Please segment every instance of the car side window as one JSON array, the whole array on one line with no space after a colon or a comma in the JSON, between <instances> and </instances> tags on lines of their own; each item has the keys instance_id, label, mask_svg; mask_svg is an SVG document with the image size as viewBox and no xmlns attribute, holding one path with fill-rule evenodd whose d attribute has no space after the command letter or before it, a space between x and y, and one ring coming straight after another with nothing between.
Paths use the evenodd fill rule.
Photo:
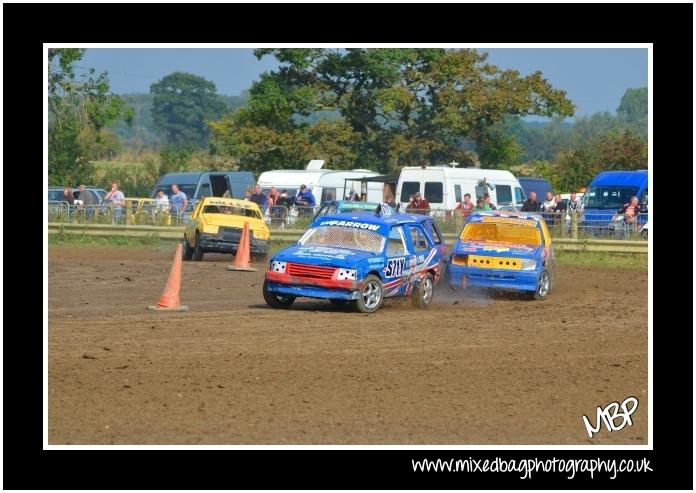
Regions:
<instances>
[{"instance_id":1,"label":"car side window","mask_svg":"<svg viewBox=\"0 0 696 493\"><path fill-rule=\"evenodd\" d=\"M394 257L406 255L407 250L404 242L403 231L402 226L395 226L390 229L386 253L387 257Z\"/></svg>"},{"instance_id":2,"label":"car side window","mask_svg":"<svg viewBox=\"0 0 696 493\"><path fill-rule=\"evenodd\" d=\"M409 225L408 227L414 249L417 251L426 250L432 248L432 244L430 240L427 236L424 231L420 226L414 225Z\"/></svg>"},{"instance_id":3,"label":"car side window","mask_svg":"<svg viewBox=\"0 0 696 493\"><path fill-rule=\"evenodd\" d=\"M434 221L429 221L425 223L427 229L436 245L439 245L443 243L442 236L439 231Z\"/></svg>"}]
</instances>

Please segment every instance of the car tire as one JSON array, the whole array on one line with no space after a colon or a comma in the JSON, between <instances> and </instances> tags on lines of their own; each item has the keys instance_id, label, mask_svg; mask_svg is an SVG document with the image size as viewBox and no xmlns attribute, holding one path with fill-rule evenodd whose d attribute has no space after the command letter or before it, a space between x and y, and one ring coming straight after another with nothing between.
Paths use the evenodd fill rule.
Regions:
<instances>
[{"instance_id":1,"label":"car tire","mask_svg":"<svg viewBox=\"0 0 696 493\"><path fill-rule=\"evenodd\" d=\"M188 243L188 242L185 235L184 238L183 259L184 260L189 261L193 259L194 250Z\"/></svg>"},{"instance_id":2,"label":"car tire","mask_svg":"<svg viewBox=\"0 0 696 493\"><path fill-rule=\"evenodd\" d=\"M363 284L356 302L356 306L359 312L364 313L372 313L379 309L384 300L384 296L382 283L378 276L371 274L366 276L362 284Z\"/></svg>"},{"instance_id":3,"label":"car tire","mask_svg":"<svg viewBox=\"0 0 696 493\"><path fill-rule=\"evenodd\" d=\"M542 300L546 298L550 292L552 287L552 280L550 272L546 269L544 269L541 274L537 285L537 289L532 293L530 297L535 300Z\"/></svg>"},{"instance_id":4,"label":"car tire","mask_svg":"<svg viewBox=\"0 0 696 493\"><path fill-rule=\"evenodd\" d=\"M200 238L198 233L196 233L195 240L195 244L193 254L193 260L196 261L202 261L203 259L204 253L202 248L200 244Z\"/></svg>"},{"instance_id":5,"label":"car tire","mask_svg":"<svg viewBox=\"0 0 696 493\"><path fill-rule=\"evenodd\" d=\"M414 307L426 309L432 302L434 291L434 279L432 273L428 272L420 282L412 295L412 303Z\"/></svg>"},{"instance_id":6,"label":"car tire","mask_svg":"<svg viewBox=\"0 0 696 493\"><path fill-rule=\"evenodd\" d=\"M287 308L291 306L295 301L296 297L292 296L281 296L268 290L268 282L269 281L265 280L263 286L263 295L264 299L269 306L273 308Z\"/></svg>"}]
</instances>

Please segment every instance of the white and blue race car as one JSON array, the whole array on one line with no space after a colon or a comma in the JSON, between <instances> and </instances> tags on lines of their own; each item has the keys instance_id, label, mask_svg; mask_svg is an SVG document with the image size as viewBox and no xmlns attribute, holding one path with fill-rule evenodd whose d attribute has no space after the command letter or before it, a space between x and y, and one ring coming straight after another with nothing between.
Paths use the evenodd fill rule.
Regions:
<instances>
[{"instance_id":1,"label":"white and blue race car","mask_svg":"<svg viewBox=\"0 0 696 493\"><path fill-rule=\"evenodd\" d=\"M347 213L322 216L303 235L297 243L276 253L270 261L263 287L263 295L267 304L274 308L287 308L299 297L326 299L337 305L353 303L360 312L374 313L388 297L412 297L414 306L427 307L432 301L434 287L440 280L446 252L443 236L430 216L403 214L385 215L379 214L355 214Z\"/></svg>"}]
</instances>

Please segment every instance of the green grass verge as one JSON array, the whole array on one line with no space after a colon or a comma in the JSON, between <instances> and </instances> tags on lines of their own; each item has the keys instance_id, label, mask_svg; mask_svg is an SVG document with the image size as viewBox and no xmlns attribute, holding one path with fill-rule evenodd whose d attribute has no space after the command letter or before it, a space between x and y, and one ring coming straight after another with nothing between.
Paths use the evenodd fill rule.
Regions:
<instances>
[{"instance_id":1,"label":"green grass verge","mask_svg":"<svg viewBox=\"0 0 696 493\"><path fill-rule=\"evenodd\" d=\"M175 241L160 239L157 235L137 236L132 237L126 236L103 236L72 234L57 234L49 234L48 241L50 245L91 246L148 248L171 246ZM648 263L647 255L637 254L625 254L594 252L572 252L556 251L557 266L613 268L638 268L647 269ZM269 247L269 257L294 243L288 240L271 240Z\"/></svg>"},{"instance_id":2,"label":"green grass verge","mask_svg":"<svg viewBox=\"0 0 696 493\"><path fill-rule=\"evenodd\" d=\"M108 236L87 235L75 234L64 234L56 233L48 235L48 245L55 245L86 246L125 247L159 247L173 244L173 240L164 240L153 234L144 236L122 236L118 235Z\"/></svg>"},{"instance_id":3,"label":"green grass verge","mask_svg":"<svg viewBox=\"0 0 696 493\"><path fill-rule=\"evenodd\" d=\"M647 269L648 265L648 256L644 254L629 254L615 253L593 252L578 252L556 251L557 265L562 266L587 267L620 268L640 268Z\"/></svg>"}]
</instances>

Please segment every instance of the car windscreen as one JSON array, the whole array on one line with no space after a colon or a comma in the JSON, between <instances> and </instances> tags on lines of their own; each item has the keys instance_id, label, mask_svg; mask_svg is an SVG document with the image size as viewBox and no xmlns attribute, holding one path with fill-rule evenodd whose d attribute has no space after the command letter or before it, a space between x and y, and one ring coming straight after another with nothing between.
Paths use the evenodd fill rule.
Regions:
<instances>
[{"instance_id":1,"label":"car windscreen","mask_svg":"<svg viewBox=\"0 0 696 493\"><path fill-rule=\"evenodd\" d=\"M612 210L621 208L625 203L629 202L630 198L638 193L638 187L626 186L603 186L591 186L582 197L582 202L585 209L608 209Z\"/></svg>"},{"instance_id":2,"label":"car windscreen","mask_svg":"<svg viewBox=\"0 0 696 493\"><path fill-rule=\"evenodd\" d=\"M218 205L204 205L202 213L205 214L214 214L235 215L245 217L251 217L257 219L262 219L258 211L252 209L241 207Z\"/></svg>"},{"instance_id":3,"label":"car windscreen","mask_svg":"<svg viewBox=\"0 0 696 493\"><path fill-rule=\"evenodd\" d=\"M541 237L539 229L535 226L508 223L482 222L468 223L463 230L460 239L468 241L473 241L522 244L537 246L541 245Z\"/></svg>"},{"instance_id":4,"label":"car windscreen","mask_svg":"<svg viewBox=\"0 0 696 493\"><path fill-rule=\"evenodd\" d=\"M304 246L316 246L342 248L367 252L378 254L382 252L385 241L385 237L377 232L353 227L331 226L318 226L307 231L297 243Z\"/></svg>"}]
</instances>

